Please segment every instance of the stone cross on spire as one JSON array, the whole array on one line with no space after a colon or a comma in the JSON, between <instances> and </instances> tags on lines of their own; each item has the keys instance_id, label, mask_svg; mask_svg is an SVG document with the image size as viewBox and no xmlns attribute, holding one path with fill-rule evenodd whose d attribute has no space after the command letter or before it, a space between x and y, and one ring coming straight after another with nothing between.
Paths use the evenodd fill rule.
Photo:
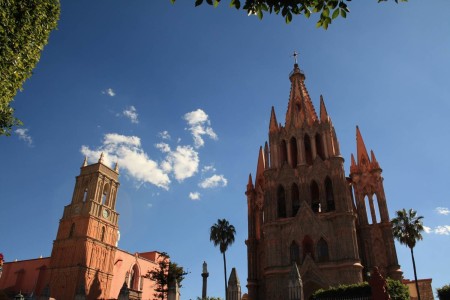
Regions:
<instances>
[{"instance_id":1,"label":"stone cross on spire","mask_svg":"<svg viewBox=\"0 0 450 300\"><path fill-rule=\"evenodd\" d=\"M292 56L294 57L294 63L297 64L298 64L298 62L297 58L299 54L295 51L294 52Z\"/></svg>"}]
</instances>

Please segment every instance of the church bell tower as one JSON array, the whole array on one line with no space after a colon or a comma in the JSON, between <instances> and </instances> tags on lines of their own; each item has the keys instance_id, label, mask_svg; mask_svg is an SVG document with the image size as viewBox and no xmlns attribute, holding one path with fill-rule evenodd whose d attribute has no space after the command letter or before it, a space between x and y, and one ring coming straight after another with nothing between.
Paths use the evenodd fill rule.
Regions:
<instances>
[{"instance_id":1,"label":"church bell tower","mask_svg":"<svg viewBox=\"0 0 450 300\"><path fill-rule=\"evenodd\" d=\"M324 100L320 96L320 115L317 114L305 85L306 76L296 62L289 76L291 88L284 126L278 123L274 108L272 107L269 126L269 141L259 151L255 182L250 174L246 191L248 207L248 238L246 242L248 257L248 284L249 300L280 300L289 299L290 275L294 263L301 274L305 300L317 289L341 284L362 282L362 267L359 253L356 229L356 214L353 209L350 187L345 175L342 157L334 127L326 109Z\"/></svg>"},{"instance_id":2,"label":"church bell tower","mask_svg":"<svg viewBox=\"0 0 450 300\"><path fill-rule=\"evenodd\" d=\"M118 214L115 209L116 205L116 198L119 185L118 176L119 176L117 163L113 170L103 163L103 153L98 162L90 165L85 160L77 177L71 203L65 207L59 226L56 238L53 245L50 264L50 280L47 290L49 296L58 299L96 299L108 298L113 274L113 266L118 238Z\"/></svg>"}]
</instances>

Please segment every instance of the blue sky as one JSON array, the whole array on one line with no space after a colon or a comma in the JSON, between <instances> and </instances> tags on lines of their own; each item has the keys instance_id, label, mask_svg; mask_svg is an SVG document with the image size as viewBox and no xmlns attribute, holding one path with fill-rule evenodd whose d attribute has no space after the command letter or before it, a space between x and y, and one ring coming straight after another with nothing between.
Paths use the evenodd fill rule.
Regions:
<instances>
[{"instance_id":1,"label":"blue sky","mask_svg":"<svg viewBox=\"0 0 450 300\"><path fill-rule=\"evenodd\" d=\"M327 31L315 28L315 21L297 17L287 26L280 16L266 15L262 21L243 12L228 8L225 1L216 9L206 5L194 9L194 0L179 1L173 6L168 0L150 1L62 1L62 13L57 32L53 32L34 74L14 100L16 115L26 124L8 138L0 137L0 186L2 251L7 261L49 256L63 208L71 200L74 184L85 154L94 162L100 150L107 153L110 160L119 160L121 174L117 205L121 235L119 247L132 253L156 250L168 252L174 260L191 272L183 282L182 299L193 299L201 295L201 266L206 259L210 272L208 292L211 296L223 296L223 269L220 251L209 242L209 227L220 218L227 218L237 229L236 243L227 251L228 269L236 266L244 291L247 276L245 239L247 235L247 207L244 193L249 173L255 173L259 146L266 142L271 105L275 107L278 120L284 123L290 86L288 75L293 66L292 54L295 49L300 53L299 64L306 74L306 85L316 107L322 94L335 126L348 175L350 154L356 152L355 127L359 125L367 147L373 149L383 170L385 192L391 217L401 208L414 208L422 215L428 232L415 248L418 276L422 278L433 278L433 289L448 283L450 236L449 188L450 101L450 3L444 0L428 2L414 1L400 5L370 1L351 2L349 18L336 20ZM406 278L413 278L409 249L397 244L398 257Z\"/></svg>"}]
</instances>

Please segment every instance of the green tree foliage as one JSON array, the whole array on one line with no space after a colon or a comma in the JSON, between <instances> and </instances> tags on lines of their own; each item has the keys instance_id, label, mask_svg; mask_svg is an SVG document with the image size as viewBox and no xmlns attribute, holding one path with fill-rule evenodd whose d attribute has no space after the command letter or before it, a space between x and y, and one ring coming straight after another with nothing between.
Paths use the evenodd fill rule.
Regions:
<instances>
[{"instance_id":1,"label":"green tree foliage","mask_svg":"<svg viewBox=\"0 0 450 300\"><path fill-rule=\"evenodd\" d=\"M394 237L402 244L410 248L413 266L416 288L418 295L418 300L421 300L417 279L417 275L414 256L413 249L415 246L417 241L423 239L421 232L424 230L422 220L424 216L417 216L417 212L410 208L408 212L404 209L403 209L396 212L396 217L391 220L393 232Z\"/></svg>"},{"instance_id":2,"label":"green tree foliage","mask_svg":"<svg viewBox=\"0 0 450 300\"><path fill-rule=\"evenodd\" d=\"M156 286L155 289L154 300L162 300L167 299L169 283L176 280L180 288L182 286L181 283L185 277L189 273L184 271L183 267L174 262L171 262L168 254L164 252L160 253L160 257L158 263L158 268L154 270L148 272L145 277L150 279L155 282Z\"/></svg>"},{"instance_id":3,"label":"green tree foliage","mask_svg":"<svg viewBox=\"0 0 450 300\"><path fill-rule=\"evenodd\" d=\"M313 14L320 14L319 20L317 22L317 27L321 27L327 29L329 24L331 24L333 19L340 17L346 18L349 9L347 3L352 0L289 0L291 1L282 0L230 0L230 7L233 7L239 10L242 5L242 9L247 11L249 15L257 15L259 19L262 19L264 13L274 13L283 17L286 23L290 23L292 19L293 15L303 15L308 18ZM207 4L217 7L222 0L206 0ZM205 2L204 0L195 0L195 6L199 6ZM406 2L409 0L394 0L396 3L401 2ZM376 0L379 2L384 2L389 0ZM177 0L170 0L173 3Z\"/></svg>"},{"instance_id":4,"label":"green tree foliage","mask_svg":"<svg viewBox=\"0 0 450 300\"><path fill-rule=\"evenodd\" d=\"M22 123L14 116L14 110L10 105L17 92L22 86L26 79L32 75L32 71L39 60L41 52L47 43L50 32L56 28L60 13L60 5L59 0L0 0L0 109L0 135L10 135L12 127Z\"/></svg>"},{"instance_id":5,"label":"green tree foliage","mask_svg":"<svg viewBox=\"0 0 450 300\"><path fill-rule=\"evenodd\" d=\"M389 278L386 279L387 284L387 288L388 292L390 295L391 300L409 300L410 298L408 287L401 283L400 281Z\"/></svg>"},{"instance_id":6,"label":"green tree foliage","mask_svg":"<svg viewBox=\"0 0 450 300\"><path fill-rule=\"evenodd\" d=\"M342 285L325 290L326 289L320 289L313 294L312 298L317 300L322 299L345 298L371 297L372 294L370 285L366 282L348 285ZM388 293L390 294L391 300L410 300L408 288L399 281L388 278L386 280Z\"/></svg>"},{"instance_id":7,"label":"green tree foliage","mask_svg":"<svg viewBox=\"0 0 450 300\"><path fill-rule=\"evenodd\" d=\"M344 285L339 285L338 287L334 287L327 289L319 289L312 295L312 299L320 299L344 297L371 297L371 290L370 285L366 282L358 284Z\"/></svg>"},{"instance_id":8,"label":"green tree foliage","mask_svg":"<svg viewBox=\"0 0 450 300\"><path fill-rule=\"evenodd\" d=\"M235 242L235 236L236 232L234 226L230 224L226 219L221 219L223 220L218 219L217 223L210 227L210 241L212 241L215 247L219 245L220 251L223 255L225 284L225 295L227 295L227 279L226 262L226 258L225 253L229 246Z\"/></svg>"},{"instance_id":9,"label":"green tree foliage","mask_svg":"<svg viewBox=\"0 0 450 300\"><path fill-rule=\"evenodd\" d=\"M437 293L440 300L450 300L450 284L446 285L445 285L442 287L437 289Z\"/></svg>"}]
</instances>

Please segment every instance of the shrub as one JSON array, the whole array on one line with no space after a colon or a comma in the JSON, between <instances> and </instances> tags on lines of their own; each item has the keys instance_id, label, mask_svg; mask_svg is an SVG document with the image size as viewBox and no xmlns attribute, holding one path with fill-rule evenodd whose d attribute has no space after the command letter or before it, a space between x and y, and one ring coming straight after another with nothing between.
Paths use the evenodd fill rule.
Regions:
<instances>
[{"instance_id":1,"label":"shrub","mask_svg":"<svg viewBox=\"0 0 450 300\"><path fill-rule=\"evenodd\" d=\"M350 298L365 297L370 297L372 294L370 285L366 282L358 284L342 285L325 290L324 289L320 289L313 294L313 299L336 298L346 297ZM387 288L392 300L410 300L408 288L399 281L388 278L386 280L387 284Z\"/></svg>"},{"instance_id":2,"label":"shrub","mask_svg":"<svg viewBox=\"0 0 450 300\"><path fill-rule=\"evenodd\" d=\"M390 294L391 300L408 300L410 299L408 287L401 283L400 281L391 279L392 278L388 278L386 279L388 292Z\"/></svg>"},{"instance_id":3,"label":"shrub","mask_svg":"<svg viewBox=\"0 0 450 300\"><path fill-rule=\"evenodd\" d=\"M450 300L450 284L446 285L445 285L442 287L437 289L437 293L440 300Z\"/></svg>"},{"instance_id":4,"label":"shrub","mask_svg":"<svg viewBox=\"0 0 450 300\"><path fill-rule=\"evenodd\" d=\"M313 294L312 299L332 298L347 297L366 297L371 296L371 288L367 282L363 282L363 283L347 285L342 285L325 290L324 289L320 289Z\"/></svg>"}]
</instances>

